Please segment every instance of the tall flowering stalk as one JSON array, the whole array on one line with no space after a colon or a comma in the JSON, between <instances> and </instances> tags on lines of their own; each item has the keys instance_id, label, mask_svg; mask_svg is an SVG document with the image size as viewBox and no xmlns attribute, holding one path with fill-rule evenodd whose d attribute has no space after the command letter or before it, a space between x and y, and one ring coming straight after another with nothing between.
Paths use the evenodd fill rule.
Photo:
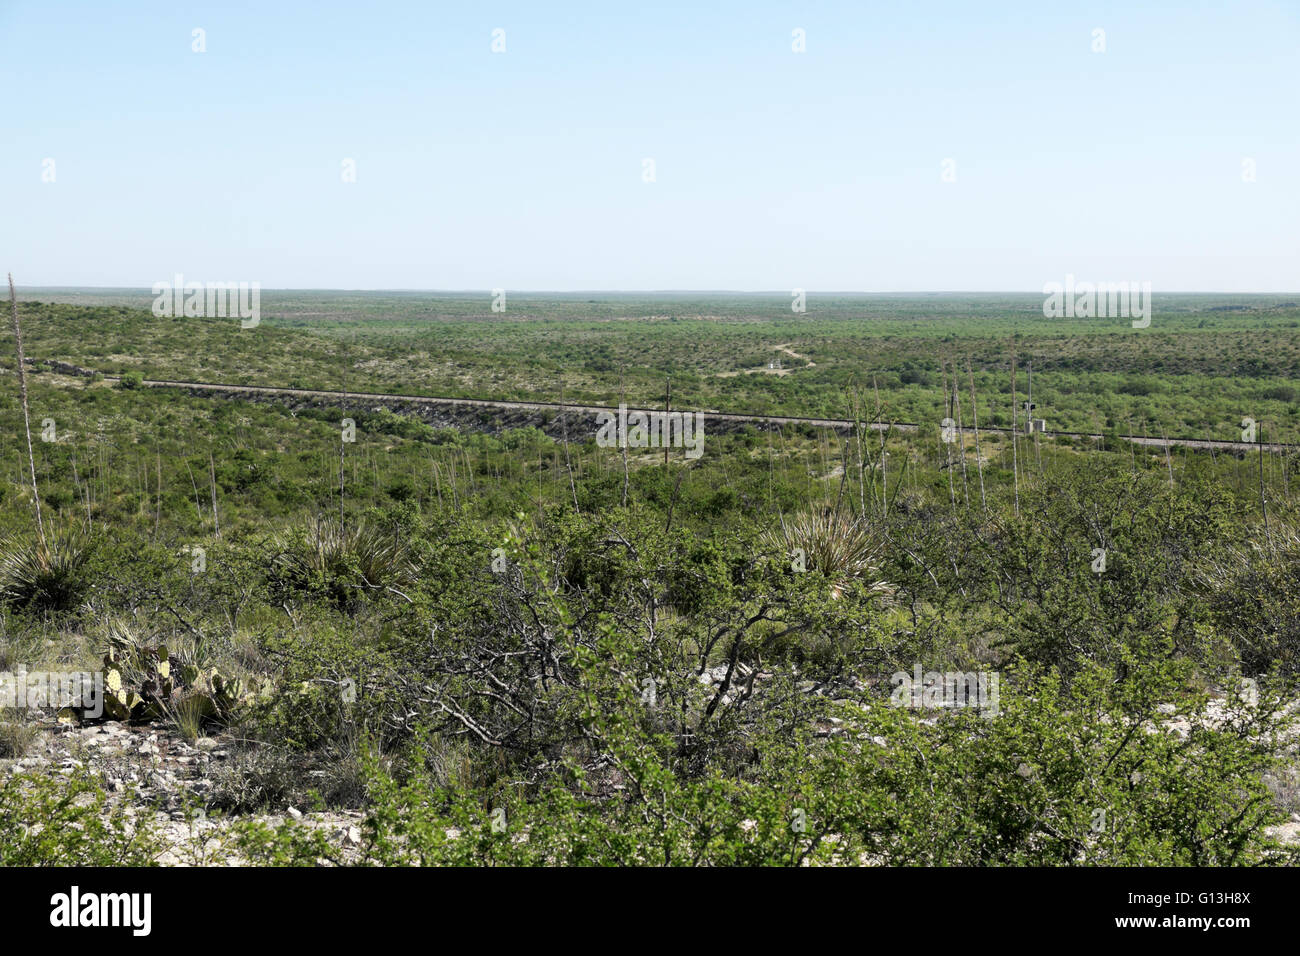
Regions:
<instances>
[{"instance_id":1,"label":"tall flowering stalk","mask_svg":"<svg viewBox=\"0 0 1300 956\"><path fill-rule=\"evenodd\" d=\"M39 538L42 555L48 555L48 546L44 528L34 460L34 453L31 435L25 360L16 300L16 295L13 277L11 272L8 276L12 324L15 337L16 352L21 404L23 415Z\"/></svg>"}]
</instances>

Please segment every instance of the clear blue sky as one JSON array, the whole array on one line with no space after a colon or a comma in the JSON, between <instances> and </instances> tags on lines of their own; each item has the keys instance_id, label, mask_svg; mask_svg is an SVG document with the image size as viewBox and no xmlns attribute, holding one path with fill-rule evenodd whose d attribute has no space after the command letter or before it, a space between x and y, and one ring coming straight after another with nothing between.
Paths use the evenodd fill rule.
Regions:
<instances>
[{"instance_id":1,"label":"clear blue sky","mask_svg":"<svg viewBox=\"0 0 1300 956\"><path fill-rule=\"evenodd\" d=\"M4 218L0 265L23 285L145 286L181 271L188 279L261 281L263 288L904 290L1033 290L1052 280L1151 281L1155 290L1300 291L1300 3L1260 0L1207 3L1123 2L662 3L184 2L0 2L0 181ZM342 159L356 160L357 183L341 183ZM506 30L506 53L491 53L491 31ZM1092 53L1092 29L1105 29L1107 53ZM193 28L206 30L206 53L191 52ZM806 30L807 53L791 52L794 28ZM1258 181L1242 183L1242 159L1255 160ZM642 182L642 159L655 159L657 182ZM956 183L940 180L945 158L956 160ZM54 158L56 182L42 183L43 159Z\"/></svg>"}]
</instances>

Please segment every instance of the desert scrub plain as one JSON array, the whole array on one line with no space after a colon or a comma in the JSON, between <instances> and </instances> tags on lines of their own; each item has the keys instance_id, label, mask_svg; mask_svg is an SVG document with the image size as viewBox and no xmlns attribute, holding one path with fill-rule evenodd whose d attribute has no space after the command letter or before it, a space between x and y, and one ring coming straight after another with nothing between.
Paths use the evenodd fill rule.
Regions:
<instances>
[{"instance_id":1,"label":"desert scrub plain","mask_svg":"<svg viewBox=\"0 0 1300 956\"><path fill-rule=\"evenodd\" d=\"M102 671L111 676L104 719L49 707L0 713L0 861L7 863L1181 865L1294 863L1300 806L1293 714L1300 659L1300 521L1292 495L1296 453L1138 449L1119 439L1128 432L1239 440L1243 416L1262 422L1266 441L1295 441L1298 305L1276 297L1158 299L1151 330L1130 330L1119 320L1043 320L1039 297L844 297L794 317L779 297L514 297L504 316L468 296L266 293L263 324L152 317L147 298L76 290L20 304L44 539L38 529L12 350L0 379L0 671ZM256 402L141 386L140 378L503 398L656 404L671 373L674 408L860 418L861 429L708 428L702 457L596 447L594 420L481 413L453 422L364 402ZM997 709L893 706L894 673L995 673ZM971 424L1008 425L1032 363L1037 411L1053 428L1101 431L1100 444L974 433ZM865 428L870 421L930 422L916 433ZM962 408L958 441L942 442L939 421ZM58 371L66 362L122 381Z\"/></svg>"},{"instance_id":2,"label":"desert scrub plain","mask_svg":"<svg viewBox=\"0 0 1300 956\"><path fill-rule=\"evenodd\" d=\"M41 300L24 302L29 352L115 375L138 370L145 378L481 398L616 404L623 395L631 406L662 403L668 374L677 407L728 412L847 418L847 395L855 388L879 401L885 421L938 422L944 415L946 388L955 378L966 401L973 377L980 424L1010 427L1011 359L1017 359L1019 392L1027 390L1027 369L1033 369L1033 395L1051 430L1237 440L1244 414L1263 424L1265 439L1300 443L1300 301L1282 296L1156 295L1150 328L1135 330L1126 318L1044 318L1042 295L810 296L806 314L792 314L789 296L729 294L507 295L505 313L493 313L488 294L264 291L260 327L246 331L224 319L155 318L149 291L83 290L32 293Z\"/></svg>"}]
</instances>

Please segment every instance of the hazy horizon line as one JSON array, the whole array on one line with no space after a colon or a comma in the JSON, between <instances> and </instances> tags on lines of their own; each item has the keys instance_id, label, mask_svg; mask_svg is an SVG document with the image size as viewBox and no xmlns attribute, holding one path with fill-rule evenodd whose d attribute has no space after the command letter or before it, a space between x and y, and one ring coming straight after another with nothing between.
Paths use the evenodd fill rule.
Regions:
<instances>
[{"instance_id":1,"label":"hazy horizon line","mask_svg":"<svg viewBox=\"0 0 1300 956\"><path fill-rule=\"evenodd\" d=\"M741 295L790 297L790 290L707 289L511 289L507 287L505 293L517 295ZM905 289L878 291L801 289L805 295L871 296L972 295L1043 295L1042 290L1028 289L975 290L955 289ZM448 295L491 295L494 290L480 288L362 287L271 287L258 285L262 292L420 293ZM154 295L151 286L35 285L25 286L15 282L16 291L41 291L82 290L132 292ZM1161 295L1300 295L1300 289L1286 290L1262 290L1165 289L1152 292Z\"/></svg>"}]
</instances>

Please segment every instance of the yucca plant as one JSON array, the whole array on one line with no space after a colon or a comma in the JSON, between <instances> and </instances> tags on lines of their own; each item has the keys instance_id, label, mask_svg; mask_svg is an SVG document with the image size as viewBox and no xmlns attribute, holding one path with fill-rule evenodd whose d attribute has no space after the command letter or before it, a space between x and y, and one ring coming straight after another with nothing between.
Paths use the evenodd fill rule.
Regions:
<instances>
[{"instance_id":1,"label":"yucca plant","mask_svg":"<svg viewBox=\"0 0 1300 956\"><path fill-rule=\"evenodd\" d=\"M104 621L105 642L109 654L119 662L121 666L131 671L133 677L143 666L142 662L146 651L156 643L152 636L141 633L134 622L126 618L114 616Z\"/></svg>"},{"instance_id":2,"label":"yucca plant","mask_svg":"<svg viewBox=\"0 0 1300 956\"><path fill-rule=\"evenodd\" d=\"M877 559L883 548L882 540L866 521L837 510L824 508L806 511L788 518L783 517L780 528L768 532L766 543L789 554L802 553L803 569L821 573L832 581L832 596L838 599L851 580L873 577L878 570ZM892 594L892 587L885 582L875 581L870 584L870 593Z\"/></svg>"},{"instance_id":3,"label":"yucca plant","mask_svg":"<svg viewBox=\"0 0 1300 956\"><path fill-rule=\"evenodd\" d=\"M400 588L415 578L415 568L408 545L394 532L382 530L363 521L345 526L322 516L311 522L305 530L278 542L277 553L273 561L273 576L281 586L294 591L327 594L339 608L355 608L365 593L380 592L402 594Z\"/></svg>"},{"instance_id":4,"label":"yucca plant","mask_svg":"<svg viewBox=\"0 0 1300 956\"><path fill-rule=\"evenodd\" d=\"M51 529L45 540L30 540L21 535L11 534L0 538L0 600L15 607L45 612L59 613L73 610L80 606L90 589L90 579L87 569L94 545L87 535L77 530L58 531Z\"/></svg>"}]
</instances>

